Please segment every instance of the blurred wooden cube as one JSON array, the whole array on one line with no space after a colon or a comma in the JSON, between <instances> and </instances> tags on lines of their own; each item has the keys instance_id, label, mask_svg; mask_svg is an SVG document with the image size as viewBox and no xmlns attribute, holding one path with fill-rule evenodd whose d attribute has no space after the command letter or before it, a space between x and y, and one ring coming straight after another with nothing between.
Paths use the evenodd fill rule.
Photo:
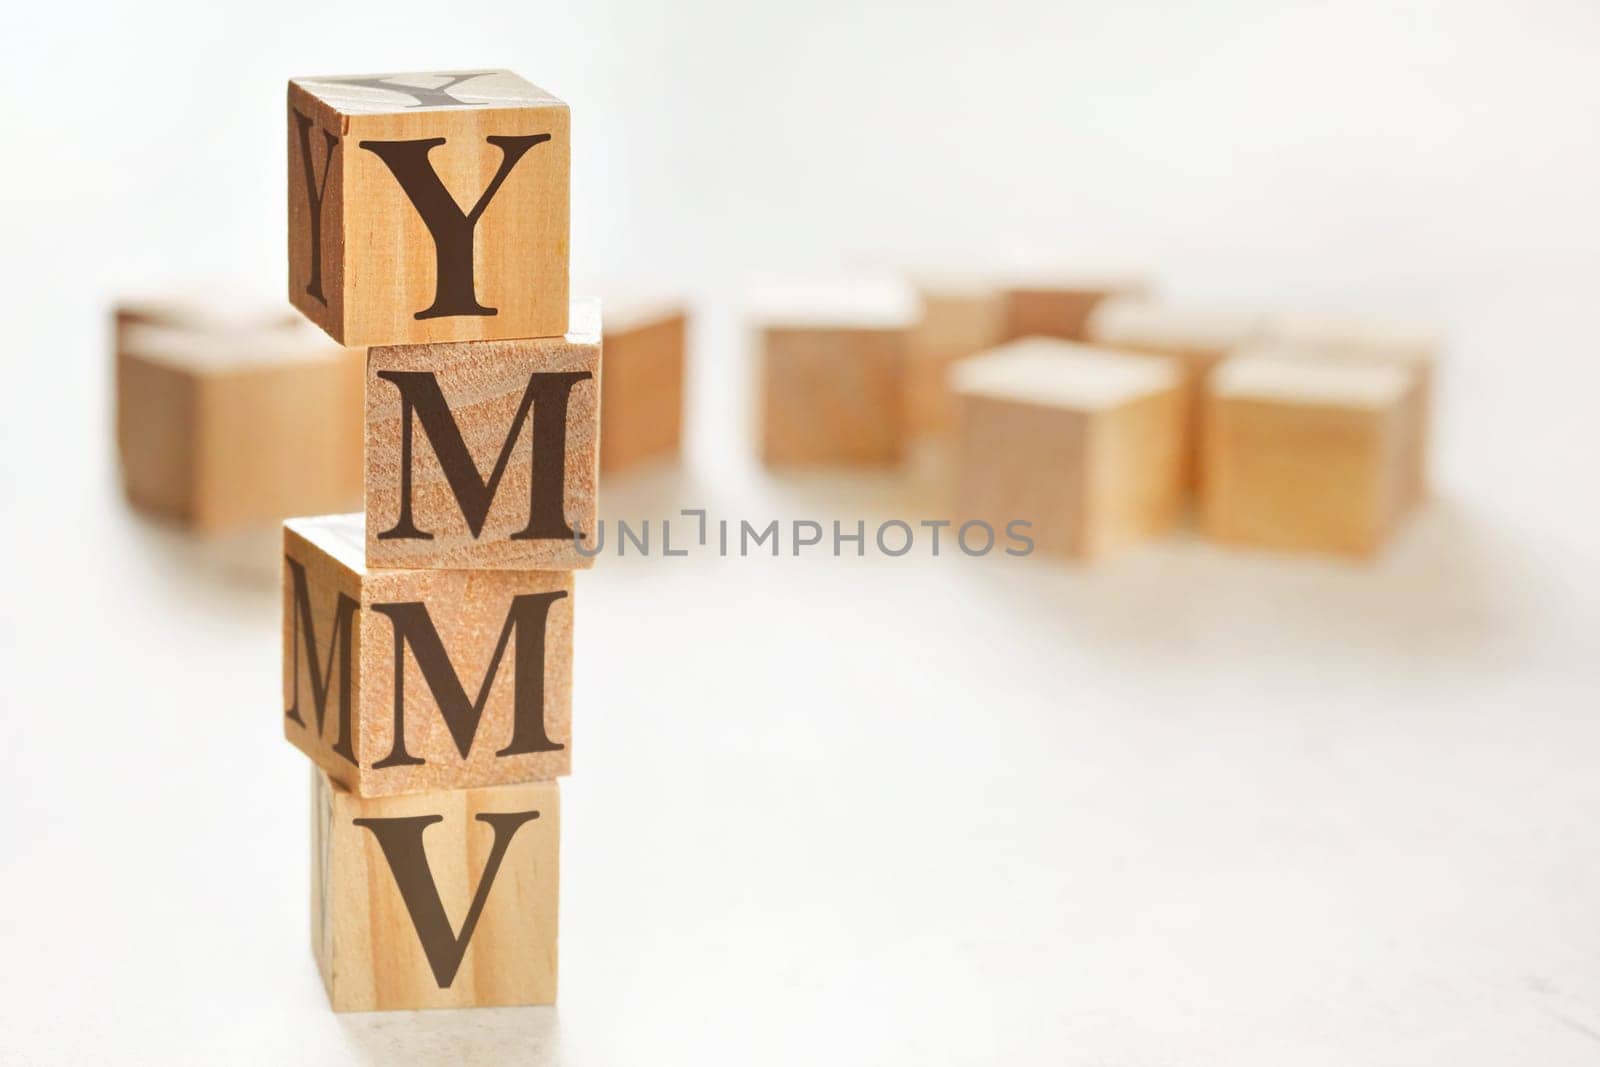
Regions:
<instances>
[{"instance_id":1,"label":"blurred wooden cube","mask_svg":"<svg viewBox=\"0 0 1600 1067\"><path fill-rule=\"evenodd\" d=\"M1148 277L1141 272L1122 269L1037 268L1011 271L1005 285L1006 317L1006 339L1034 336L1046 336L1078 341L1089 340L1088 322L1095 309L1108 299L1134 299L1146 297L1152 288Z\"/></svg>"},{"instance_id":2,"label":"blurred wooden cube","mask_svg":"<svg viewBox=\"0 0 1600 1067\"><path fill-rule=\"evenodd\" d=\"M359 797L313 769L311 925L314 954L333 1009L338 1012L554 1004L557 989L560 804L557 782L543 781L380 798Z\"/></svg>"},{"instance_id":3,"label":"blurred wooden cube","mask_svg":"<svg viewBox=\"0 0 1600 1067\"><path fill-rule=\"evenodd\" d=\"M679 455L683 421L688 314L683 301L623 294L607 296L604 301L605 328L601 401L600 466L601 473L613 473L647 462Z\"/></svg>"},{"instance_id":4,"label":"blurred wooden cube","mask_svg":"<svg viewBox=\"0 0 1600 1067\"><path fill-rule=\"evenodd\" d=\"M1400 365L1241 356L1223 363L1212 375L1206 391L1202 525L1207 536L1232 545L1362 555L1378 552L1412 502L1409 463L1418 429L1415 397L1421 385L1413 371Z\"/></svg>"},{"instance_id":5,"label":"blurred wooden cube","mask_svg":"<svg viewBox=\"0 0 1600 1067\"><path fill-rule=\"evenodd\" d=\"M957 425L958 405L948 383L949 366L957 360L994 347L1006 339L1006 294L991 281L975 275L920 273L910 277L920 296L922 313L908 340L904 410L908 434L948 434Z\"/></svg>"},{"instance_id":6,"label":"blurred wooden cube","mask_svg":"<svg viewBox=\"0 0 1600 1067\"><path fill-rule=\"evenodd\" d=\"M821 465L886 465L900 462L907 444L906 379L910 335L919 318L919 302L909 285L882 279L841 280L833 282L796 284L763 290L751 300L751 321L757 331L761 358L762 459L770 467Z\"/></svg>"},{"instance_id":7,"label":"blurred wooden cube","mask_svg":"<svg viewBox=\"0 0 1600 1067\"><path fill-rule=\"evenodd\" d=\"M1156 357L1133 357L1062 340L1036 338L1014 341L953 368L954 387L962 402L956 508L960 519L985 521L1000 534L1015 520L1027 521L1039 552L1090 559L1170 528L1180 510L1183 409L1182 376L1174 362Z\"/></svg>"},{"instance_id":8,"label":"blurred wooden cube","mask_svg":"<svg viewBox=\"0 0 1600 1067\"><path fill-rule=\"evenodd\" d=\"M1415 432L1407 455L1408 495L1418 501L1428 496L1428 455L1432 431L1434 378L1442 341L1435 331L1411 324L1379 321L1359 316L1317 315L1300 313L1274 316L1267 327L1268 345L1263 349L1281 358L1309 358L1339 361L1387 363L1408 368L1418 378L1418 388L1410 395L1414 408Z\"/></svg>"},{"instance_id":9,"label":"blurred wooden cube","mask_svg":"<svg viewBox=\"0 0 1600 1067\"><path fill-rule=\"evenodd\" d=\"M118 313L116 358L116 435L125 494L134 507L168 518L198 531L212 533L270 524L296 512L347 509L361 500L364 352L339 346L303 323L233 331L214 321L203 328L141 324L140 312Z\"/></svg>"},{"instance_id":10,"label":"blurred wooden cube","mask_svg":"<svg viewBox=\"0 0 1600 1067\"><path fill-rule=\"evenodd\" d=\"M1203 408L1202 395L1205 378L1218 363L1244 347L1261 341L1266 335L1268 316L1257 311L1221 305L1172 303L1145 299L1114 299L1100 304L1090 315L1086 329L1091 343L1125 352L1166 356L1177 360L1182 371L1185 403L1185 484L1192 488L1200 479Z\"/></svg>"},{"instance_id":11,"label":"blurred wooden cube","mask_svg":"<svg viewBox=\"0 0 1600 1067\"><path fill-rule=\"evenodd\" d=\"M1190 384L1196 387L1212 367L1239 349L1268 338L1269 318L1264 313L1242 308L1202 304L1186 304L1136 298L1119 298L1099 304L1090 314L1085 325L1088 340L1095 345L1118 350L1171 357L1180 361Z\"/></svg>"},{"instance_id":12,"label":"blurred wooden cube","mask_svg":"<svg viewBox=\"0 0 1600 1067\"><path fill-rule=\"evenodd\" d=\"M1266 328L1267 339L1274 343L1336 354L1363 353L1405 364L1428 364L1435 359L1443 341L1436 331L1418 324L1375 319L1367 316L1320 313L1292 312L1270 316Z\"/></svg>"}]
</instances>

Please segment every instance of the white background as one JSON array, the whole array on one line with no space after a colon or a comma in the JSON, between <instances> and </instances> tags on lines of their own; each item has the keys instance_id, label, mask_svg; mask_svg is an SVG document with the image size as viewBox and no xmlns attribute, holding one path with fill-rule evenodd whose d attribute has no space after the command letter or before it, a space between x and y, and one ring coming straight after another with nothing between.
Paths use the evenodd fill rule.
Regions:
<instances>
[{"instance_id":1,"label":"white background","mask_svg":"<svg viewBox=\"0 0 1600 1067\"><path fill-rule=\"evenodd\" d=\"M5 611L0 617L0 1061L196 1062L877 1063L1579 1064L1600 1061L1600 592L1595 463L1600 406L1594 320L1600 272L1600 12L1591 3L808 3L277 3L11 4L0 15L5 409L0 421ZM824 267L855 251L1114 250L1151 257L1172 294L1413 316L1447 328L1451 355L1439 378L1436 499L1376 567L1222 552L1186 534L1087 572L1031 560L607 559L579 580L576 773L566 784L560 1008L340 1017L328 1012L307 945L307 769L280 734L278 603L270 540L249 565L129 517L117 497L110 438L106 303L118 289L175 278L223 275L278 293L283 270L283 84L288 75L483 66L514 67L574 104L574 272L680 286L700 299L687 468L606 486L603 510L635 519L690 505L733 519L938 517L938 495L886 478L766 480L746 449L746 374L732 298L755 275Z\"/></svg>"}]
</instances>

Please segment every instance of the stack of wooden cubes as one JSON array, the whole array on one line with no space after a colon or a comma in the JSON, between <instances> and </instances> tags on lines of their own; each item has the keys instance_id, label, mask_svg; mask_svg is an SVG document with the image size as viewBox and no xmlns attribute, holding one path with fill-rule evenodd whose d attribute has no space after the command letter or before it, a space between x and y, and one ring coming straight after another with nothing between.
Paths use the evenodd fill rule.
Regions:
<instances>
[{"instance_id":1,"label":"stack of wooden cubes","mask_svg":"<svg viewBox=\"0 0 1600 1067\"><path fill-rule=\"evenodd\" d=\"M569 119L568 106L507 70L293 79L288 92L289 293L293 305L342 344L369 346L365 379L364 514L293 519L285 523L283 587L285 734L314 762L312 943L333 1007L338 1011L551 1003L556 992L560 777L570 771L574 575L595 528L601 335L598 302L568 301Z\"/></svg>"}]
</instances>

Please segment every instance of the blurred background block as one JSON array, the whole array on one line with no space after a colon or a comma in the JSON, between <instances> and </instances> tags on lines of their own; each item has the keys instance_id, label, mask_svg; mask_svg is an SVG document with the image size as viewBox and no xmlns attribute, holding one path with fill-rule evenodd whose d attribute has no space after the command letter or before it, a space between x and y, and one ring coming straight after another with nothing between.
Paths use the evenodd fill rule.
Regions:
<instances>
[{"instance_id":1,"label":"blurred background block","mask_svg":"<svg viewBox=\"0 0 1600 1067\"><path fill-rule=\"evenodd\" d=\"M364 350L342 348L305 323L282 320L241 300L231 309L177 299L119 306L116 315L116 438L125 495L134 507L208 535L275 523L289 514L347 509L360 502Z\"/></svg>"},{"instance_id":2,"label":"blurred background block","mask_svg":"<svg viewBox=\"0 0 1600 1067\"><path fill-rule=\"evenodd\" d=\"M1090 315L1105 301L1114 298L1141 298L1149 296L1152 288L1148 272L1112 265L1098 267L1080 266L1040 266L1010 269L1004 277L1008 339L1037 335L1074 340L1087 340Z\"/></svg>"},{"instance_id":3,"label":"blurred background block","mask_svg":"<svg viewBox=\"0 0 1600 1067\"><path fill-rule=\"evenodd\" d=\"M1205 397L1205 473L1201 514L1206 536L1234 545L1366 555L1381 548L1403 513L1415 502L1413 475L1420 381L1409 368L1397 365L1236 356L1213 371Z\"/></svg>"},{"instance_id":4,"label":"blurred background block","mask_svg":"<svg viewBox=\"0 0 1600 1067\"><path fill-rule=\"evenodd\" d=\"M1181 360L1190 376L1198 378L1238 347L1266 338L1269 320L1265 312L1248 307L1142 298L1117 298L1097 305L1086 319L1086 337L1093 344L1136 352L1169 356Z\"/></svg>"},{"instance_id":5,"label":"blurred background block","mask_svg":"<svg viewBox=\"0 0 1600 1067\"><path fill-rule=\"evenodd\" d=\"M894 465L904 458L909 432L905 411L909 341L920 315L920 302L910 284L890 277L841 277L773 284L749 294L746 320L754 330L761 375L761 457L768 467L823 465Z\"/></svg>"},{"instance_id":6,"label":"blurred background block","mask_svg":"<svg viewBox=\"0 0 1600 1067\"><path fill-rule=\"evenodd\" d=\"M1183 370L1186 398L1185 481L1192 489L1200 479L1200 445L1203 415L1202 395L1206 377L1215 365L1241 347L1264 338L1267 322L1265 313L1238 306L1125 298L1102 302L1090 313L1085 329L1091 343L1124 351L1173 357Z\"/></svg>"},{"instance_id":7,"label":"blurred background block","mask_svg":"<svg viewBox=\"0 0 1600 1067\"><path fill-rule=\"evenodd\" d=\"M116 301L113 311L114 341L119 346L129 328L143 326L165 327L192 333L245 335L265 331L298 328L305 321L293 308L282 302L265 297L252 297L234 290L214 286L190 285L127 294Z\"/></svg>"},{"instance_id":8,"label":"blurred background block","mask_svg":"<svg viewBox=\"0 0 1600 1067\"><path fill-rule=\"evenodd\" d=\"M1031 523L1031 534L1041 552L1091 559L1170 528L1179 512L1184 398L1181 372L1174 361L1157 357L1130 357L1055 339L1028 338L959 363L952 373L962 409L957 498L957 520L982 520L1002 531L1015 519Z\"/></svg>"},{"instance_id":9,"label":"blurred background block","mask_svg":"<svg viewBox=\"0 0 1600 1067\"><path fill-rule=\"evenodd\" d=\"M649 462L678 458L683 430L687 338L690 322L686 301L678 297L606 291L602 306L603 344L601 371L601 404L600 469L602 474L619 472Z\"/></svg>"},{"instance_id":10,"label":"blurred background block","mask_svg":"<svg viewBox=\"0 0 1600 1067\"><path fill-rule=\"evenodd\" d=\"M909 276L921 298L921 314L910 335L904 386L904 417L909 435L946 435L955 427L958 407L948 385L947 372L952 362L996 345L1006 339L1006 297L994 280L977 273L913 271Z\"/></svg>"},{"instance_id":11,"label":"blurred background block","mask_svg":"<svg viewBox=\"0 0 1600 1067\"><path fill-rule=\"evenodd\" d=\"M1419 387L1408 395L1408 402L1413 405L1412 426L1406 463L1409 496L1420 501L1428 495L1430 453L1435 421L1433 414L1436 370L1445 344L1437 331L1415 323L1375 320L1368 316L1297 312L1275 315L1269 322L1270 353L1279 358L1304 358L1397 364L1414 372Z\"/></svg>"}]
</instances>

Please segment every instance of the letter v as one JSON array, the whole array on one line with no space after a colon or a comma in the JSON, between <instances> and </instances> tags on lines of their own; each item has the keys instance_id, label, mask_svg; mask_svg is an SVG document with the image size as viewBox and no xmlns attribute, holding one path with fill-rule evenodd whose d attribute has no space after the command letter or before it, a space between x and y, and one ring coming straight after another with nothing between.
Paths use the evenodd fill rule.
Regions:
<instances>
[{"instance_id":1,"label":"letter v","mask_svg":"<svg viewBox=\"0 0 1600 1067\"><path fill-rule=\"evenodd\" d=\"M443 821L442 815L383 818L355 818L353 824L371 830L388 863L439 988L451 987L487 900L487 896L513 838L521 826L540 817L538 811L477 814L476 819L489 825L495 833L492 848L459 935L452 930L426 856L422 834L428 825Z\"/></svg>"}]
</instances>

